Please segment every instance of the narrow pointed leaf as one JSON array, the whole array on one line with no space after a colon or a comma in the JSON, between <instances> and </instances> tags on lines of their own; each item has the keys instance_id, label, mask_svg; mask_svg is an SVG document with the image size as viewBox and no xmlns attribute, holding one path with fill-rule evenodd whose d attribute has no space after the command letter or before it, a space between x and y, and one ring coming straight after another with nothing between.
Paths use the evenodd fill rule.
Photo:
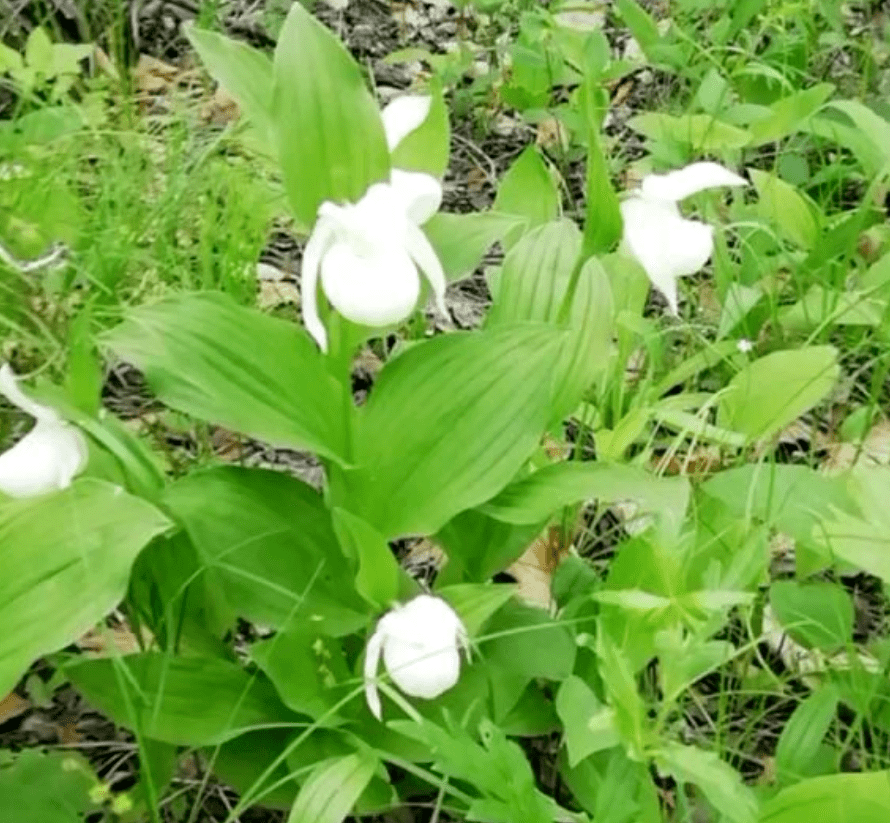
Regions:
<instances>
[{"instance_id":1,"label":"narrow pointed leaf","mask_svg":"<svg viewBox=\"0 0 890 823\"><path fill-rule=\"evenodd\" d=\"M272 62L266 54L244 43L236 41L216 32L188 27L186 33L191 44L195 48L209 72L229 94L236 99L244 116L256 126L261 135L264 147L273 148L273 123L271 109L272 100L273 72Z\"/></svg>"},{"instance_id":2,"label":"narrow pointed leaf","mask_svg":"<svg viewBox=\"0 0 890 823\"><path fill-rule=\"evenodd\" d=\"M273 115L277 130L277 145L287 193L295 216L306 227L312 227L321 202L356 202L371 183L388 178L390 169L389 153L377 104L368 90L358 66L337 38L299 3L293 3L281 31L274 59Z\"/></svg>"}]
</instances>

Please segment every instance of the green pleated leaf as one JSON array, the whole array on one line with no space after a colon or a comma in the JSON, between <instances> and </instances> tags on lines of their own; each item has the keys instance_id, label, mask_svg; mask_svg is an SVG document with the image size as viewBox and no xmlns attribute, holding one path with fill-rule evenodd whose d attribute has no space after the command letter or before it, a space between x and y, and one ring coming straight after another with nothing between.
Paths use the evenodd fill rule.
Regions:
<instances>
[{"instance_id":1,"label":"green pleated leaf","mask_svg":"<svg viewBox=\"0 0 890 823\"><path fill-rule=\"evenodd\" d=\"M293 3L281 30L274 58L273 115L277 131L277 146L287 193L295 216L307 228L314 224L319 205L324 201L356 202L371 183L388 178L390 170L389 153L377 104L367 88L358 66L336 37L299 3Z\"/></svg>"},{"instance_id":2,"label":"green pleated leaf","mask_svg":"<svg viewBox=\"0 0 890 823\"><path fill-rule=\"evenodd\" d=\"M380 609L387 609L408 586L409 579L401 568L393 552L381 534L368 523L343 509L335 508L332 512L333 526L345 553L357 562L356 589L369 602Z\"/></svg>"},{"instance_id":3,"label":"green pleated leaf","mask_svg":"<svg viewBox=\"0 0 890 823\"><path fill-rule=\"evenodd\" d=\"M837 351L830 345L774 352L752 362L735 375L720 396L717 421L719 426L741 432L750 440L766 437L779 431L824 398L835 384L840 371L837 359Z\"/></svg>"},{"instance_id":4,"label":"green pleated leaf","mask_svg":"<svg viewBox=\"0 0 890 823\"><path fill-rule=\"evenodd\" d=\"M172 527L169 521L151 505L106 482L83 478L64 491L37 498L7 502L0 505L0 541L3 571L0 578L0 694L7 694L34 659L64 647L88 631L120 602L126 591L132 563L145 545L155 536Z\"/></svg>"},{"instance_id":5,"label":"green pleated leaf","mask_svg":"<svg viewBox=\"0 0 890 823\"><path fill-rule=\"evenodd\" d=\"M119 357L138 366L161 401L178 410L281 447L309 449L337 460L343 452L343 427L335 412L342 399L337 383L328 375L323 357L304 331L292 324L241 306L222 294L210 293L182 295L131 310L122 323L104 335L101 341Z\"/></svg>"},{"instance_id":6,"label":"green pleated leaf","mask_svg":"<svg viewBox=\"0 0 890 823\"><path fill-rule=\"evenodd\" d=\"M121 725L138 730L147 737L177 745L213 745L233 738L249 730L273 724L292 722L298 719L281 702L271 684L264 677L249 674L236 664L218 658L178 657L150 652L125 656L118 659L87 660L65 665L65 673L90 702Z\"/></svg>"},{"instance_id":7,"label":"green pleated leaf","mask_svg":"<svg viewBox=\"0 0 890 823\"><path fill-rule=\"evenodd\" d=\"M643 512L656 515L666 529L676 533L682 523L689 499L690 487L686 477L656 477L636 467L595 462L567 462L546 467L508 486L490 502L481 507L481 511L496 519L515 524L536 523L546 519L560 508L591 499L607 502L622 500L634 500Z\"/></svg>"},{"instance_id":8,"label":"green pleated leaf","mask_svg":"<svg viewBox=\"0 0 890 823\"><path fill-rule=\"evenodd\" d=\"M546 224L523 236L507 256L498 283L498 293L487 320L490 327L524 321L537 321L560 326L563 305L581 249L581 234L572 222L565 220ZM598 260L590 259L575 278L575 288L566 324L569 330L553 373L554 397L551 419L555 424L575 409L596 376L605 368L612 337L613 305L608 278Z\"/></svg>"},{"instance_id":9,"label":"green pleated leaf","mask_svg":"<svg viewBox=\"0 0 890 823\"><path fill-rule=\"evenodd\" d=\"M759 823L810 823L815 820L825 820L834 823L885 823L890 817L890 771L885 770L868 773L847 773L824 776L805 780L780 792L765 805L758 819Z\"/></svg>"},{"instance_id":10,"label":"green pleated leaf","mask_svg":"<svg viewBox=\"0 0 890 823\"><path fill-rule=\"evenodd\" d=\"M312 771L299 793L288 817L288 823L341 823L347 816L373 776L378 762L370 752L359 752L321 763Z\"/></svg>"},{"instance_id":11,"label":"green pleated leaf","mask_svg":"<svg viewBox=\"0 0 890 823\"><path fill-rule=\"evenodd\" d=\"M388 538L401 534L434 533L456 514L493 496L512 478L539 442L549 415L551 373L564 336L561 332L531 324L522 326L442 336L414 346L385 367L366 406L360 410L355 433L354 453L357 469L346 474L346 498L353 509Z\"/></svg>"},{"instance_id":12,"label":"green pleated leaf","mask_svg":"<svg viewBox=\"0 0 890 823\"><path fill-rule=\"evenodd\" d=\"M320 495L307 485L282 473L267 470L224 467L190 475L169 487L163 500L187 531L207 571L233 612L254 621L281 628L292 621L311 621L319 632L334 634L349 633L367 622L366 607L353 588L354 570L340 551L329 513Z\"/></svg>"}]
</instances>

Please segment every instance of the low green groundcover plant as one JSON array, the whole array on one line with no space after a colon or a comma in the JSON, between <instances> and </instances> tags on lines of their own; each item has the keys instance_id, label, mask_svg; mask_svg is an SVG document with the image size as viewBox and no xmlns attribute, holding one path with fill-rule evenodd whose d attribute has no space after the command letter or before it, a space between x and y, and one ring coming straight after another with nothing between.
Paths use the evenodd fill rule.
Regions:
<instances>
[{"instance_id":1,"label":"low green groundcover plant","mask_svg":"<svg viewBox=\"0 0 890 823\"><path fill-rule=\"evenodd\" d=\"M23 386L7 364L0 373L0 393L36 422L0 459L0 696L13 689L35 659L46 656L91 703L134 734L141 753L137 808L113 811L161 820L160 805L182 747L203 752L210 769L241 792L227 822L255 803L289 808L289 823L338 821L433 797L432 816L498 822L713 820L733 823L890 820L890 773L860 740L890 732L887 641L854 648L851 595L822 571L862 572L890 582L887 467L860 467L832 475L770 459L770 439L829 396L841 373L837 351L821 334L887 311L888 262L880 259L856 284L818 277L830 260L825 235L842 251L870 219L870 202L831 218L775 173L743 166L739 133L753 146L803 131L861 130L858 144L873 180L886 182L889 144L872 137L879 118L855 103L802 92L740 112L733 127L709 133L708 151L724 163L689 157L621 197L613 190L602 144L609 67L592 60L571 94L588 160L583 227L560 215L560 194L541 152L529 147L506 173L493 211L451 215L440 210L450 128L441 85L397 98L381 111L356 64L332 33L296 3L283 23L274 58L213 32L192 29L188 35L209 70L240 102L243 141L279 171L295 226L309 237L302 257L302 327L209 291L181 293L133 308L95 342L106 357L138 366L157 397L173 410L278 447L312 452L325 468L321 489L285 473L226 465L205 466L170 480L159 457L99 404L100 366L90 347L76 350L76 375L95 391ZM685 719L703 677L753 694L770 675L753 640L770 622L819 662L805 672L809 689L781 732L771 780L743 781L741 760L719 732L705 738ZM588 501L635 508L604 575L572 553L556 568L547 608L522 601L510 584L493 582L541 533L558 524L567 544ZM676 316L686 301L679 288L713 256L720 315L716 338L695 337L677 362L646 307L650 283ZM430 295L436 319L448 326L446 288L471 273L495 242L505 249L503 264L489 275L492 304L479 330L427 334L420 310ZM121 602L145 649L91 659L61 651ZM651 455L702 442L717 448L728 466L699 483L652 469ZM354 401L351 366L361 347L411 320L362 405ZM448 558L430 591L406 573L391 548L393 541L420 536L434 539ZM752 269L782 255L796 262L811 286L800 301L779 311L778 285L749 279ZM556 734L562 793L553 797L538 781L521 740ZM702 122L658 115L636 125L662 157ZM796 577L769 583L770 546L778 532L795 542ZM0 787L13 768L61 782L58 762L24 758L0 768ZM579 434L568 452L547 447L571 417ZM746 332L758 318L784 330L765 346ZM860 771L846 774L847 755L858 748ZM683 216L693 195L704 220ZM583 443L592 436L597 459L586 459ZM708 391L683 390L698 375Z\"/></svg>"}]
</instances>

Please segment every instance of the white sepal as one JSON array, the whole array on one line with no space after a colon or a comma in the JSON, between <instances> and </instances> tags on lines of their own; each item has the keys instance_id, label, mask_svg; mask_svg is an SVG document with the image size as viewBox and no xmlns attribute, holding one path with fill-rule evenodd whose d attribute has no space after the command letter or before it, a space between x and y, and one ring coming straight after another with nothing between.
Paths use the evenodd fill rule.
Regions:
<instances>
[{"instance_id":1,"label":"white sepal","mask_svg":"<svg viewBox=\"0 0 890 823\"><path fill-rule=\"evenodd\" d=\"M381 111L381 115L388 147L391 151L410 133L419 127L427 118L431 108L432 98L424 95L404 95L394 99Z\"/></svg>"},{"instance_id":2,"label":"white sepal","mask_svg":"<svg viewBox=\"0 0 890 823\"><path fill-rule=\"evenodd\" d=\"M403 205L405 212L412 223L419 226L425 224L438 210L441 205L443 193L442 187L436 178L423 172L416 172L394 169L391 172L390 183L393 191Z\"/></svg>"},{"instance_id":3,"label":"white sepal","mask_svg":"<svg viewBox=\"0 0 890 823\"><path fill-rule=\"evenodd\" d=\"M40 495L68 487L77 473L85 466L88 455L86 440L80 431L60 418L55 410L37 403L26 397L18 387L15 376L8 364L4 364L0 370L0 393L16 406L37 419L33 429L12 447L0 455L0 490L11 497L22 498Z\"/></svg>"},{"instance_id":4,"label":"white sepal","mask_svg":"<svg viewBox=\"0 0 890 823\"><path fill-rule=\"evenodd\" d=\"M673 314L678 314L677 278L695 273L703 267L713 252L713 228L699 221L683 218L677 205L678 200L709 188L747 185L745 180L716 162L696 162L682 169L661 175L649 175L644 178L639 189L622 202L620 207L624 225L623 240L626 248L645 270L653 286L664 295Z\"/></svg>"},{"instance_id":5,"label":"white sepal","mask_svg":"<svg viewBox=\"0 0 890 823\"><path fill-rule=\"evenodd\" d=\"M624 240L631 253L645 269L653 285L664 295L673 314L678 314L677 278L698 272L708 260L713 250L713 228L702 223L681 218L673 203L632 196L621 203L621 211L624 224Z\"/></svg>"},{"instance_id":6,"label":"white sepal","mask_svg":"<svg viewBox=\"0 0 890 823\"><path fill-rule=\"evenodd\" d=\"M366 699L372 712L380 719L381 707L375 683L379 661L382 654L385 668L395 684L407 695L427 699L438 697L457 683L460 672L460 649L467 646L466 632L459 617L445 601L437 597L423 594L416 597L404 605L396 607L382 617L367 646L364 669Z\"/></svg>"},{"instance_id":7,"label":"white sepal","mask_svg":"<svg viewBox=\"0 0 890 823\"><path fill-rule=\"evenodd\" d=\"M745 179L715 162L705 161L693 163L681 169L664 174L646 175L641 184L642 197L677 202L704 190L726 186L747 186Z\"/></svg>"}]
</instances>

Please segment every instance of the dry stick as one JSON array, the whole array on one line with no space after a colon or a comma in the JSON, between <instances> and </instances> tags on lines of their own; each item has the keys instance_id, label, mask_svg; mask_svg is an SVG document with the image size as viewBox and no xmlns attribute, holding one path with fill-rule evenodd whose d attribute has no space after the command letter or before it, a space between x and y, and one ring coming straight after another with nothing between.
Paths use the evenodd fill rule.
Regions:
<instances>
[{"instance_id":1,"label":"dry stick","mask_svg":"<svg viewBox=\"0 0 890 823\"><path fill-rule=\"evenodd\" d=\"M24 274L30 273L53 266L62 260L67 253L67 247L62 244L54 244L47 253L32 259L22 260L17 257L0 241L0 260L17 271Z\"/></svg>"}]
</instances>

